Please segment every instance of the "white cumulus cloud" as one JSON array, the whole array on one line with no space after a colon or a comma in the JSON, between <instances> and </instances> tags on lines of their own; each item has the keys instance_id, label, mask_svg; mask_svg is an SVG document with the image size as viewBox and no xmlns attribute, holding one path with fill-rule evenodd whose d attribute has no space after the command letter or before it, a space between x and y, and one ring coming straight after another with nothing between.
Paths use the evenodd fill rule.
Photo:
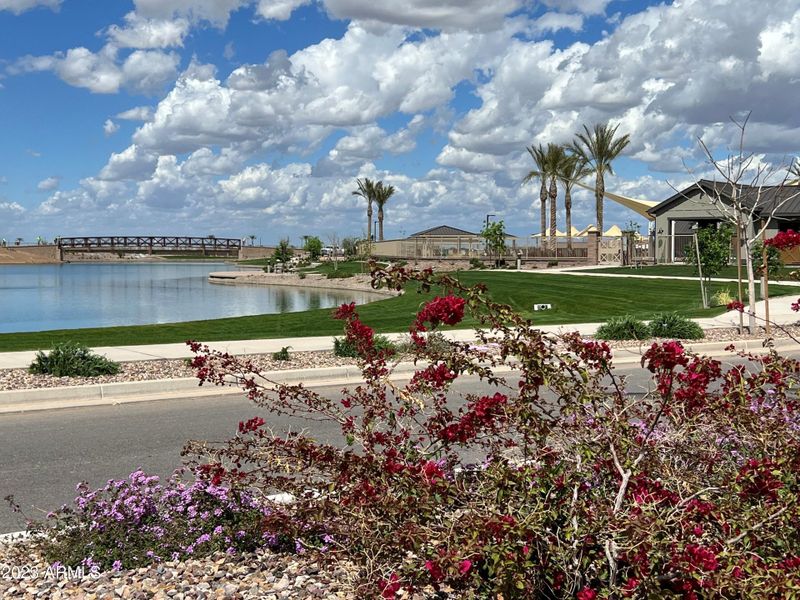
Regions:
<instances>
[{"instance_id":1,"label":"white cumulus cloud","mask_svg":"<svg viewBox=\"0 0 800 600\"><path fill-rule=\"evenodd\" d=\"M166 19L150 19L142 17L133 11L125 16L125 27L114 25L110 26L106 32L108 39L116 46L122 48L126 47L144 49L179 47L183 45L183 41L189 30L190 23L186 18Z\"/></svg>"},{"instance_id":2,"label":"white cumulus cloud","mask_svg":"<svg viewBox=\"0 0 800 600\"><path fill-rule=\"evenodd\" d=\"M41 181L37 184L37 189L40 191L50 191L54 190L59 187L60 183L60 178L53 176L54 177L49 177Z\"/></svg>"},{"instance_id":3,"label":"white cumulus cloud","mask_svg":"<svg viewBox=\"0 0 800 600\"><path fill-rule=\"evenodd\" d=\"M107 119L104 123L103 128L105 136L111 136L119 130L119 125L110 119Z\"/></svg>"},{"instance_id":4,"label":"white cumulus cloud","mask_svg":"<svg viewBox=\"0 0 800 600\"><path fill-rule=\"evenodd\" d=\"M0 11L6 10L16 14L20 14L31 9L41 6L50 8L56 10L60 7L62 0L0 0Z\"/></svg>"},{"instance_id":5,"label":"white cumulus cloud","mask_svg":"<svg viewBox=\"0 0 800 600\"><path fill-rule=\"evenodd\" d=\"M11 68L11 72L52 71L69 85L88 89L94 93L108 94L119 92L122 87L140 93L153 93L175 78L180 58L177 54L151 50L137 50L131 53L122 61L118 56L118 49L112 45L105 45L97 54L84 47L71 48L65 53L60 52L50 56L27 56L20 59Z\"/></svg>"}]
</instances>

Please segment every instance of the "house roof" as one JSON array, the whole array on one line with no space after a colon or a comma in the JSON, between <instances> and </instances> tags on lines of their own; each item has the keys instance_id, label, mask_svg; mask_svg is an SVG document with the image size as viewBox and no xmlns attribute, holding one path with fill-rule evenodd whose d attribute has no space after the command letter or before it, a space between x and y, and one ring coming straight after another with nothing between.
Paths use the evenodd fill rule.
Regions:
<instances>
[{"instance_id":1,"label":"house roof","mask_svg":"<svg viewBox=\"0 0 800 600\"><path fill-rule=\"evenodd\" d=\"M442 225L409 235L409 238L424 237L472 237L477 238L482 236L479 233L475 233L445 225ZM517 236L510 234L506 234L505 238L516 238Z\"/></svg>"},{"instance_id":2,"label":"house roof","mask_svg":"<svg viewBox=\"0 0 800 600\"><path fill-rule=\"evenodd\" d=\"M743 205L749 207L758 202L756 214L771 213L776 204L781 204L774 213L776 217L789 217L800 216L800 187L791 185L777 186L762 186L760 189L756 186L741 185L739 188ZM708 180L699 180L699 181L678 192L649 210L650 215L656 216L665 212L681 202L692 197L698 192L717 195L724 201L730 200L733 190L732 184Z\"/></svg>"},{"instance_id":3,"label":"house roof","mask_svg":"<svg viewBox=\"0 0 800 600\"><path fill-rule=\"evenodd\" d=\"M412 234L409 236L410 238L419 237L453 237L464 236L479 237L479 234L445 225L441 225L423 231Z\"/></svg>"}]
</instances>

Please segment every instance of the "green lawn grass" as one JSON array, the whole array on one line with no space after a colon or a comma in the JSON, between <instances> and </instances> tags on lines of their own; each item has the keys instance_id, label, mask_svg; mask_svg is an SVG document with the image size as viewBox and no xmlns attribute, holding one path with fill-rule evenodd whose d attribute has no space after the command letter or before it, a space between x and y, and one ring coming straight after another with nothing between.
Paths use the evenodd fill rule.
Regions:
<instances>
[{"instance_id":1,"label":"green lawn grass","mask_svg":"<svg viewBox=\"0 0 800 600\"><path fill-rule=\"evenodd\" d=\"M689 265L681 265L664 264L660 265L645 266L639 268L631 267L611 267L592 269L586 271L613 274L649 275L658 276L685 277L695 277L697 276L693 266ZM715 277L729 279L737 279L737 270L735 266L727 266ZM793 271L800 269L798 266L786 266L781 268L780 273L780 278L785 278ZM743 264L742 269L743 278L746 282L746 269Z\"/></svg>"},{"instance_id":2,"label":"green lawn grass","mask_svg":"<svg viewBox=\"0 0 800 600\"><path fill-rule=\"evenodd\" d=\"M540 275L478 271L458 273L464 284L486 283L493 299L510 305L539 325L591 322L601 322L613 316L630 315L645 319L657 312L674 311L689 317L712 316L722 313L725 308L703 309L700 302L698 284L692 281L675 281L589 277L566 275ZM331 311L326 308L304 312L242 317L168 324L23 333L0 334L0 351L28 350L49 348L54 342L71 340L90 346L132 345L181 342L190 339L209 341L334 335L342 332L342 323L330 319ZM380 332L406 331L421 304L436 293L419 294L412 284L403 296L380 300L358 308L363 320ZM773 296L797 293L797 289L777 285L770 288ZM548 311L532 312L533 303L551 303L554 309ZM712 292L726 285L712 283ZM472 321L466 320L464 325L469 326Z\"/></svg>"},{"instance_id":3,"label":"green lawn grass","mask_svg":"<svg viewBox=\"0 0 800 600\"><path fill-rule=\"evenodd\" d=\"M323 262L315 267L301 269L302 272L311 273L318 273L327 275L334 272L348 274L352 275L366 273L370 272L369 262L361 261L339 261L338 263L328 262Z\"/></svg>"}]
</instances>

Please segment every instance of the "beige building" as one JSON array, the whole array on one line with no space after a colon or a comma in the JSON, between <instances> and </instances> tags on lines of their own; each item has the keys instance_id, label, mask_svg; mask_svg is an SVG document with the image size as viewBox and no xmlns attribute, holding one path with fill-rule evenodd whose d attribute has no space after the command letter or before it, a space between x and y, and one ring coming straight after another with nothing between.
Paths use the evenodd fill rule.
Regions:
<instances>
[{"instance_id":1,"label":"beige building","mask_svg":"<svg viewBox=\"0 0 800 600\"><path fill-rule=\"evenodd\" d=\"M455 258L485 257L485 241L479 234L445 225L441 225L411 235L404 239L387 240L371 243L371 254L375 256L410 259ZM517 247L517 236L507 235L506 240L509 255L515 255Z\"/></svg>"}]
</instances>

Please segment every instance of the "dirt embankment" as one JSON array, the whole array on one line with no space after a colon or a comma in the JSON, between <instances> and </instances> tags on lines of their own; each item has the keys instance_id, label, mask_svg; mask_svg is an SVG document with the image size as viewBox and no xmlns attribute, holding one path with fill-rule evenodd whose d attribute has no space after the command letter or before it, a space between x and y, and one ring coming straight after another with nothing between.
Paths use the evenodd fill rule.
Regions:
<instances>
[{"instance_id":1,"label":"dirt embankment","mask_svg":"<svg viewBox=\"0 0 800 600\"><path fill-rule=\"evenodd\" d=\"M59 256L59 250L57 246L51 245L45 246L18 246L0 247L0 264L49 264L61 262Z\"/></svg>"}]
</instances>

